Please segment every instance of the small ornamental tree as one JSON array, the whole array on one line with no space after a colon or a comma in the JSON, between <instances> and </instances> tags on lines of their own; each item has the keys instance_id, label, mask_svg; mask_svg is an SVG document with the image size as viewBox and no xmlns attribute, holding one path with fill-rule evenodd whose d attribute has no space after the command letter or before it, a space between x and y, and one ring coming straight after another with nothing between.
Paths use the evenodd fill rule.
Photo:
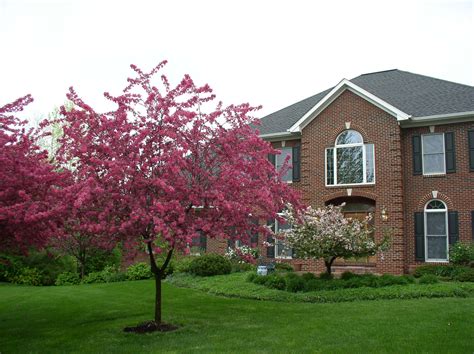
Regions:
<instances>
[{"instance_id":1,"label":"small ornamental tree","mask_svg":"<svg viewBox=\"0 0 474 354\"><path fill-rule=\"evenodd\" d=\"M32 96L28 95L0 108L0 250L13 252L26 251L32 247L40 248L46 245L49 239L60 232L59 226L64 209L62 203L57 202L62 199L68 176L66 172L57 172L52 165L48 163L48 153L38 147L38 135L31 129L26 129L26 121L22 121L16 117L15 113L22 111L26 105L33 101Z\"/></svg>"},{"instance_id":2,"label":"small ornamental tree","mask_svg":"<svg viewBox=\"0 0 474 354\"><path fill-rule=\"evenodd\" d=\"M324 208L315 209L310 207L298 211L289 206L283 214L288 223L292 224L292 228L284 231L280 236L287 244L295 250L299 258L308 259L323 259L326 267L327 273L331 275L331 266L336 258L344 258L361 257L374 255L379 251L387 249L389 242L387 234L381 243L376 243L374 239L374 229L369 223L372 216L368 216L365 220L350 219L345 217L341 210L343 206L336 206L330 205Z\"/></svg>"},{"instance_id":3,"label":"small ornamental tree","mask_svg":"<svg viewBox=\"0 0 474 354\"><path fill-rule=\"evenodd\" d=\"M164 61L147 73L132 65L136 77L128 79L128 85L118 97L105 92L106 98L116 104L117 109L106 113L98 113L81 99L72 88L67 96L74 106L70 111L62 107L58 124L64 128L56 155L57 163L62 164L70 162L76 185L81 188L72 205L74 216L80 219L75 230L105 240L121 241L125 252L137 250L143 242L146 246L156 286L154 321L147 325L153 329L163 329L161 302L161 282L174 251L186 253L194 238L200 232L211 238L228 238L231 233L246 242L250 232L267 232L266 228L252 222L275 217L277 212L287 203L297 204L297 196L286 183L282 183L274 167L267 159L267 155L277 153L268 142L264 142L251 126L258 123L250 116L257 110L247 104L225 106L213 103L215 97L208 85L197 86L187 74L174 88L161 73ZM157 263L157 255L164 259L163 263Z\"/></svg>"}]
</instances>

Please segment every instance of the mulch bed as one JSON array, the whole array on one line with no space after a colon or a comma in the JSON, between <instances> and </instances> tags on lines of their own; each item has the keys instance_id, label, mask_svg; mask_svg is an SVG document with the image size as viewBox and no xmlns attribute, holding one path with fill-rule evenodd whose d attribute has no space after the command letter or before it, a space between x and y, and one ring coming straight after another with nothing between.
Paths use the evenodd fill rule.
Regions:
<instances>
[{"instance_id":1,"label":"mulch bed","mask_svg":"<svg viewBox=\"0 0 474 354\"><path fill-rule=\"evenodd\" d=\"M178 329L178 326L166 323L157 323L154 321L149 321L138 324L137 326L124 328L124 332L138 333L140 334L149 333L157 331L162 332L174 331L174 330Z\"/></svg>"}]
</instances>

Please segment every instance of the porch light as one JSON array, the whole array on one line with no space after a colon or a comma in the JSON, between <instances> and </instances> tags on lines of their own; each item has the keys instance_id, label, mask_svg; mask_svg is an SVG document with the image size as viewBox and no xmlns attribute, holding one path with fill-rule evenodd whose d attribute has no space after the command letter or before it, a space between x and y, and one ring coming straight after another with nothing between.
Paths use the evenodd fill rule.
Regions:
<instances>
[{"instance_id":1,"label":"porch light","mask_svg":"<svg viewBox=\"0 0 474 354\"><path fill-rule=\"evenodd\" d=\"M384 221L384 222L388 220L388 213L385 207L386 206L382 206L381 215L382 221Z\"/></svg>"}]
</instances>

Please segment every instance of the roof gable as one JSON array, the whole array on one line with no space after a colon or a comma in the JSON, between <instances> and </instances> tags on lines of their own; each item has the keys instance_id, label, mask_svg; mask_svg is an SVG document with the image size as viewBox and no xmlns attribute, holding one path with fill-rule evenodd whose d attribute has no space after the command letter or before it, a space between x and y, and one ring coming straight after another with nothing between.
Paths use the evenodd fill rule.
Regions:
<instances>
[{"instance_id":1,"label":"roof gable","mask_svg":"<svg viewBox=\"0 0 474 354\"><path fill-rule=\"evenodd\" d=\"M360 87L347 79L343 79L327 94L308 111L295 123L288 129L289 132L294 133L299 132L315 118L329 105L346 90L348 90L356 94L383 110L397 118L398 121L407 119L411 116L398 109L387 102Z\"/></svg>"}]
</instances>

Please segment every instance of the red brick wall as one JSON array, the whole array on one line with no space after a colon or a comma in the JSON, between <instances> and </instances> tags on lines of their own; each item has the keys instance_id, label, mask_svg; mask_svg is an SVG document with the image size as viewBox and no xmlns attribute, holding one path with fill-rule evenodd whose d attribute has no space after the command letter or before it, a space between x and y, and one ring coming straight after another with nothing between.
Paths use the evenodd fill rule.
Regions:
<instances>
[{"instance_id":1,"label":"red brick wall","mask_svg":"<svg viewBox=\"0 0 474 354\"><path fill-rule=\"evenodd\" d=\"M456 172L444 175L434 176L413 175L412 158L412 135L427 134L431 133L428 126L419 128L403 129L402 142L402 149L406 162L403 169L405 190L405 233L407 237L407 265L410 270L424 262L415 262L414 237L414 212L422 212L426 203L433 198L432 191L438 191L437 199L444 200L449 210L458 211L459 219L459 236L461 241L468 242L472 240L471 217L471 212L474 208L474 172L469 172L468 137L467 131L474 129L474 122L435 126L435 133L448 132L454 132L456 157Z\"/></svg>"},{"instance_id":2,"label":"red brick wall","mask_svg":"<svg viewBox=\"0 0 474 354\"><path fill-rule=\"evenodd\" d=\"M403 274L422 263L414 260L414 233L413 216L415 211L423 211L424 205L431 197L431 191L439 191L438 198L445 201L449 210L459 211L459 223L460 239L467 242L472 239L470 210L474 210L474 172L469 172L467 130L474 129L474 123L444 125L435 127L435 132L454 132L456 148L456 173L436 177L412 176L412 135L429 133L429 127L401 129L394 117L350 91L345 91L336 99L307 126L302 131L301 140L285 140L285 146L301 145L301 181L291 185L301 192L305 203L314 207L322 206L333 199L343 197L349 198L347 188L351 188L351 197L364 197L375 201L375 215L376 239L381 241L383 228L392 229L392 241L390 250L378 255L372 267L367 266L365 270L380 274L384 273ZM372 143L375 147L375 184L363 186L357 185L340 187L336 186L325 187L325 148L334 146L336 137L344 130L350 121L350 128L362 134L365 143ZM322 261L302 260L298 259L277 261L291 263L300 271L323 272L325 269ZM223 253L226 247L226 241L216 240L208 240L208 251ZM382 221L381 215L382 206L388 211L388 221ZM264 240L260 237L260 248L262 256L266 256L266 248L261 244ZM271 143L276 149L283 144L279 141ZM338 267L340 271L344 271L344 267Z\"/></svg>"},{"instance_id":3,"label":"red brick wall","mask_svg":"<svg viewBox=\"0 0 474 354\"><path fill-rule=\"evenodd\" d=\"M395 118L357 95L349 91L345 91L311 122L302 132L302 184L304 195L304 202L315 207L322 206L333 198L348 196L348 188L352 189L351 197L365 197L375 201L375 213L374 218L376 230L376 240L381 240L382 236L381 228L389 228L393 229L392 238L392 245L389 251L377 256L375 273L403 273L405 256L403 228L403 192L402 179L401 134L400 129ZM372 143L375 147L375 184L366 186L354 185L349 187L325 186L325 148L334 146L336 137L344 130L350 121L350 129L356 130L363 135L364 143ZM390 218L386 222L382 221L380 216L383 205L386 209ZM318 272L325 270L319 262L309 269Z\"/></svg>"}]
</instances>

